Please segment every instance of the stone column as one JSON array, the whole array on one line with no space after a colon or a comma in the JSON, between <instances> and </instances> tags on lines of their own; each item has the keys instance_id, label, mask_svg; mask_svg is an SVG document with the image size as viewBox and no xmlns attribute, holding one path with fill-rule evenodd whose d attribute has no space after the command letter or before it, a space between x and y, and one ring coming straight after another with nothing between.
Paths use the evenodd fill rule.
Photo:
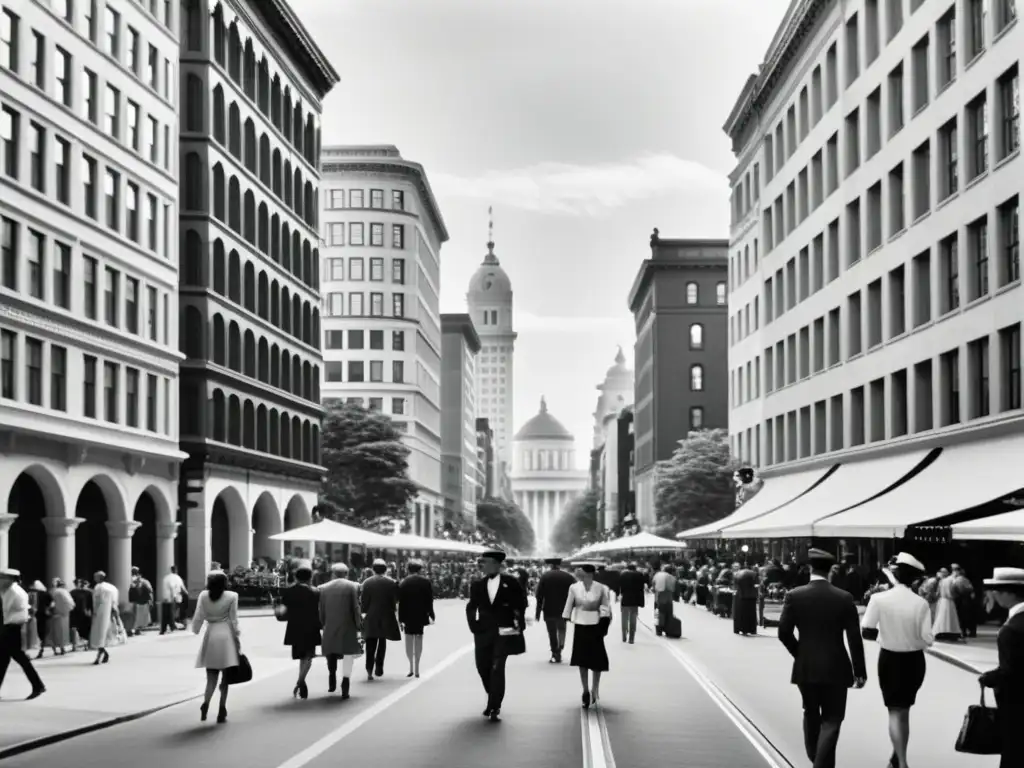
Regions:
<instances>
[{"instance_id":1,"label":"stone column","mask_svg":"<svg viewBox=\"0 0 1024 768\"><path fill-rule=\"evenodd\" d=\"M175 542L181 523L177 522L157 524L157 561L156 566L157 572L156 577L159 582L168 574L171 566L175 564Z\"/></svg>"},{"instance_id":2,"label":"stone column","mask_svg":"<svg viewBox=\"0 0 1024 768\"><path fill-rule=\"evenodd\" d=\"M0 514L0 568L9 568L9 554L8 550L9 542L9 531L11 527L17 519L18 514Z\"/></svg>"},{"instance_id":3,"label":"stone column","mask_svg":"<svg viewBox=\"0 0 1024 768\"><path fill-rule=\"evenodd\" d=\"M204 586L211 561L211 533L209 521L209 513L202 508L186 510L187 540L187 588L190 594L198 595Z\"/></svg>"},{"instance_id":4,"label":"stone column","mask_svg":"<svg viewBox=\"0 0 1024 768\"><path fill-rule=\"evenodd\" d=\"M76 575L75 540L75 530L86 519L82 518L44 517L43 522L47 537L47 572L46 576L49 581L55 578L61 579L67 584L72 584Z\"/></svg>"},{"instance_id":5,"label":"stone column","mask_svg":"<svg viewBox=\"0 0 1024 768\"><path fill-rule=\"evenodd\" d=\"M109 550L109 560L107 568L107 580L119 590L119 602L123 604L126 602L131 579L131 540L136 530L141 526L140 522L130 520L128 521L108 521L106 524L108 532Z\"/></svg>"}]
</instances>

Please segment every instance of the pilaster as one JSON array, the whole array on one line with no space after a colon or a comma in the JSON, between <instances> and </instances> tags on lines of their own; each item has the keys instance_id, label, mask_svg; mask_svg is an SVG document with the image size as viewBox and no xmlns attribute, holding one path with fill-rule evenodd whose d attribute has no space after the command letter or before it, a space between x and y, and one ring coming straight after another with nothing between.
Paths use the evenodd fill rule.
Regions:
<instances>
[{"instance_id":1,"label":"pilaster","mask_svg":"<svg viewBox=\"0 0 1024 768\"><path fill-rule=\"evenodd\" d=\"M121 603L127 602L127 594L131 579L131 538L141 525L139 521L110 521L106 522L109 538L109 555L107 580L119 590L119 599Z\"/></svg>"},{"instance_id":2,"label":"pilaster","mask_svg":"<svg viewBox=\"0 0 1024 768\"><path fill-rule=\"evenodd\" d=\"M86 520L82 518L75 518L53 517L43 517L43 523L47 536L46 548L47 552L47 580L58 578L62 580L67 584L71 584L76 576L75 537L78 526Z\"/></svg>"},{"instance_id":3,"label":"pilaster","mask_svg":"<svg viewBox=\"0 0 1024 768\"><path fill-rule=\"evenodd\" d=\"M18 518L17 514L6 514L0 514L0 568L9 568L9 532L11 527Z\"/></svg>"},{"instance_id":4,"label":"pilaster","mask_svg":"<svg viewBox=\"0 0 1024 768\"><path fill-rule=\"evenodd\" d=\"M175 558L174 545L181 524L177 522L157 524L157 570L156 577L159 581L168 574Z\"/></svg>"}]
</instances>

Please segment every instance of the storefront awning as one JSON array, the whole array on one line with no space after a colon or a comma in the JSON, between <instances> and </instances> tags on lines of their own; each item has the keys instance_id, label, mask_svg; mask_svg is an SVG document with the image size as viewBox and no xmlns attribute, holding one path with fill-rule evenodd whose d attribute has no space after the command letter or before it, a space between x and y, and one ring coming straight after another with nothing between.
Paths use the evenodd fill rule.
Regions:
<instances>
[{"instance_id":1,"label":"storefront awning","mask_svg":"<svg viewBox=\"0 0 1024 768\"><path fill-rule=\"evenodd\" d=\"M818 469L765 478L763 488L751 499L729 516L718 521L685 531L676 536L680 539L697 539L718 538L726 528L750 521L767 514L793 501L813 488L824 479L833 468Z\"/></svg>"},{"instance_id":2,"label":"storefront awning","mask_svg":"<svg viewBox=\"0 0 1024 768\"><path fill-rule=\"evenodd\" d=\"M952 526L952 538L956 540L1020 541L1024 543L1024 508L980 519L957 524ZM1020 505L1024 506L1024 495L1011 500L1014 506Z\"/></svg>"},{"instance_id":3,"label":"storefront awning","mask_svg":"<svg viewBox=\"0 0 1024 768\"><path fill-rule=\"evenodd\" d=\"M841 513L820 521L813 526L814 535L823 537L902 538L907 528L977 508L1008 496L1024 486L1021 458L1024 454L1024 435L1015 435L945 447L934 460L918 473L891 491Z\"/></svg>"},{"instance_id":4,"label":"storefront awning","mask_svg":"<svg viewBox=\"0 0 1024 768\"><path fill-rule=\"evenodd\" d=\"M911 453L872 460L844 463L822 482L803 495L773 512L723 530L723 537L731 539L766 539L811 537L816 522L862 503L890 489L921 464L929 451L916 451Z\"/></svg>"}]
</instances>

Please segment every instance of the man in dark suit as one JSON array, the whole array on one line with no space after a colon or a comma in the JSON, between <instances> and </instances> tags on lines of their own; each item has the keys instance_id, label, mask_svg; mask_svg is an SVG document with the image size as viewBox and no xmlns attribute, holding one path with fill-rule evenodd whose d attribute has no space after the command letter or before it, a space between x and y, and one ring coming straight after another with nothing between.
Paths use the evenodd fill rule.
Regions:
<instances>
[{"instance_id":1,"label":"man in dark suit","mask_svg":"<svg viewBox=\"0 0 1024 768\"><path fill-rule=\"evenodd\" d=\"M619 580L619 596L621 608L622 641L634 644L639 610L645 606L645 592L648 579L645 574L638 571L638 565L632 561L620 575Z\"/></svg>"},{"instance_id":2,"label":"man in dark suit","mask_svg":"<svg viewBox=\"0 0 1024 768\"><path fill-rule=\"evenodd\" d=\"M836 558L824 551L812 548L808 553L811 572L809 584L790 591L786 596L779 627L779 639L794 658L791 682L798 686L803 700L803 727L806 752L814 768L835 768L839 733L846 711L848 688L863 688L867 678L865 659L856 604L850 594L828 583L827 576ZM844 644L844 634L849 648L849 655Z\"/></svg>"},{"instance_id":3,"label":"man in dark suit","mask_svg":"<svg viewBox=\"0 0 1024 768\"><path fill-rule=\"evenodd\" d=\"M1024 569L1014 568L994 568L993 578L984 580L984 587L993 593L994 599L1001 608L1007 609L1009 616L997 635L998 667L981 675L979 681L983 687L994 688L997 707L997 725L1000 736L1000 768L1013 768L1024 765L1024 744L1020 737L1020 724L1024 719Z\"/></svg>"},{"instance_id":4,"label":"man in dark suit","mask_svg":"<svg viewBox=\"0 0 1024 768\"><path fill-rule=\"evenodd\" d=\"M526 593L515 576L500 573L501 565L506 556L504 552L495 550L484 553L480 561L484 576L471 585L466 611L469 627L474 636L476 668L489 698L483 714L493 722L498 722L506 685L505 668L508 656L525 653L525 613L528 603Z\"/></svg>"},{"instance_id":5,"label":"man in dark suit","mask_svg":"<svg viewBox=\"0 0 1024 768\"><path fill-rule=\"evenodd\" d=\"M536 590L536 618L539 623L542 615L547 629L551 655L550 663L560 663L566 635L566 621L562 616L571 586L576 580L572 575L561 569L562 558L549 558L544 561L552 567L540 577Z\"/></svg>"},{"instance_id":6,"label":"man in dark suit","mask_svg":"<svg viewBox=\"0 0 1024 768\"><path fill-rule=\"evenodd\" d=\"M733 630L735 634L752 635L757 634L757 614L758 580L757 574L748 565L744 565L740 570L735 573L733 584L734 590L732 614L733 622Z\"/></svg>"},{"instance_id":7,"label":"man in dark suit","mask_svg":"<svg viewBox=\"0 0 1024 768\"><path fill-rule=\"evenodd\" d=\"M374 574L362 584L360 598L365 645L365 659L368 681L382 676L386 652L386 642L402 640L397 617L398 599L398 584L386 575L388 565L383 559L376 559L372 566Z\"/></svg>"},{"instance_id":8,"label":"man in dark suit","mask_svg":"<svg viewBox=\"0 0 1024 768\"><path fill-rule=\"evenodd\" d=\"M420 661L422 656L424 627L434 622L435 616L433 604L434 598L431 581L421 573L424 564L417 560L410 560L407 565L408 574L398 586L399 603L398 616L401 628L405 635L406 652L410 667L408 677L419 677Z\"/></svg>"}]
</instances>

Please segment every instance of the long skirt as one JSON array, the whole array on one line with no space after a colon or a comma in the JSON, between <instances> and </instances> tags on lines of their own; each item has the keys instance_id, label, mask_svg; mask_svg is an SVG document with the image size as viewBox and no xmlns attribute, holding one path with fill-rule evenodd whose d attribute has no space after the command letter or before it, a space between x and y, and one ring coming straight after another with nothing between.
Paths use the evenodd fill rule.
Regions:
<instances>
[{"instance_id":1,"label":"long skirt","mask_svg":"<svg viewBox=\"0 0 1024 768\"><path fill-rule=\"evenodd\" d=\"M588 670L605 672L609 669L609 661L604 641L603 630L597 625L583 625L575 624L573 632L573 644L570 662L571 666L581 667Z\"/></svg>"},{"instance_id":2,"label":"long skirt","mask_svg":"<svg viewBox=\"0 0 1024 768\"><path fill-rule=\"evenodd\" d=\"M733 598L732 616L734 633L743 634L757 634L757 598L742 598L736 595Z\"/></svg>"},{"instance_id":3,"label":"long skirt","mask_svg":"<svg viewBox=\"0 0 1024 768\"><path fill-rule=\"evenodd\" d=\"M70 617L66 615L55 615L50 617L48 625L48 644L53 647L62 649L71 643L70 634Z\"/></svg>"}]
</instances>

